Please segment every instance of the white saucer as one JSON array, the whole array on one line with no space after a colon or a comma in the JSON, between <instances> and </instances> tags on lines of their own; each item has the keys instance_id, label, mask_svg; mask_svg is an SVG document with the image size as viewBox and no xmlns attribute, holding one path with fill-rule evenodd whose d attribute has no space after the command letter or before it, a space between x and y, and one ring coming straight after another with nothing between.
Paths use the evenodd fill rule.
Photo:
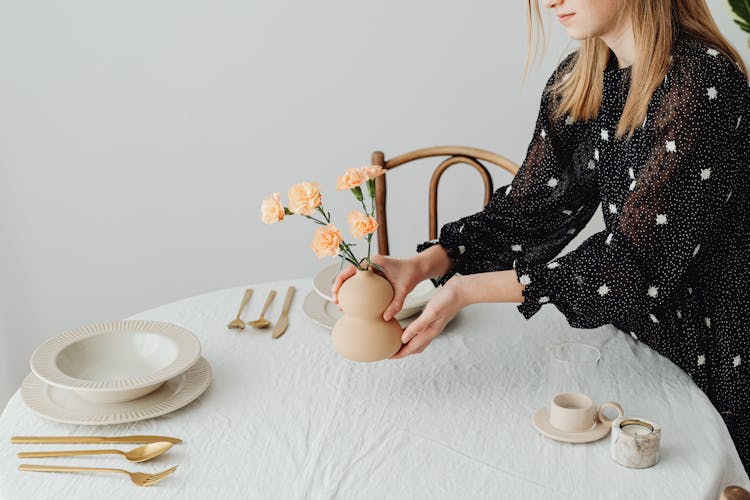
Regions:
<instances>
[{"instance_id":1,"label":"white saucer","mask_svg":"<svg viewBox=\"0 0 750 500\"><path fill-rule=\"evenodd\" d=\"M186 371L168 380L156 390L138 399L119 403L95 403L81 398L71 391L48 385L31 372L23 381L21 387L22 399L27 407L44 418L59 422L84 425L108 425L143 420L163 415L183 407L197 398L207 389L211 380L211 367L205 358L200 357L198 361Z\"/></svg>"},{"instance_id":2,"label":"white saucer","mask_svg":"<svg viewBox=\"0 0 750 500\"><path fill-rule=\"evenodd\" d=\"M402 310L396 315L396 319L401 320L412 316L418 313L427 303L436 290L436 289L430 280L424 280L417 285L406 297ZM331 290L334 281L340 270L340 265L337 262L321 270L313 279L313 287L318 294L327 301L333 301ZM338 310L334 303L334 308L337 312Z\"/></svg>"},{"instance_id":3,"label":"white saucer","mask_svg":"<svg viewBox=\"0 0 750 500\"><path fill-rule=\"evenodd\" d=\"M338 310L338 305L326 300L314 291L310 291L305 298L303 305L303 310L307 317L315 323L327 329L332 329L337 320L343 316L342 312ZM415 319L417 315L413 315L409 318L399 319L400 326L405 327Z\"/></svg>"},{"instance_id":4,"label":"white saucer","mask_svg":"<svg viewBox=\"0 0 750 500\"><path fill-rule=\"evenodd\" d=\"M596 441L605 437L610 432L610 425L600 421L593 427L585 431L577 432L568 432L562 431L552 426L549 422L548 408L546 407L537 411L534 415L532 419L533 426L542 434L554 440L571 443L586 443Z\"/></svg>"}]
</instances>

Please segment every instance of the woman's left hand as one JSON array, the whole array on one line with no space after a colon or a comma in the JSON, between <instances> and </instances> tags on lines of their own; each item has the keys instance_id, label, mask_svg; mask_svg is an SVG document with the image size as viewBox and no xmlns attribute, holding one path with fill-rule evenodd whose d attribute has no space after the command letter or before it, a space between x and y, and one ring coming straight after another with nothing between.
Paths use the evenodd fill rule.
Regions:
<instances>
[{"instance_id":1,"label":"woman's left hand","mask_svg":"<svg viewBox=\"0 0 750 500\"><path fill-rule=\"evenodd\" d=\"M461 277L454 276L433 295L418 318L408 325L402 336L403 347L390 359L398 359L410 355L420 353L428 346L433 339L439 335L450 320L464 307L458 289L458 282Z\"/></svg>"}]
</instances>

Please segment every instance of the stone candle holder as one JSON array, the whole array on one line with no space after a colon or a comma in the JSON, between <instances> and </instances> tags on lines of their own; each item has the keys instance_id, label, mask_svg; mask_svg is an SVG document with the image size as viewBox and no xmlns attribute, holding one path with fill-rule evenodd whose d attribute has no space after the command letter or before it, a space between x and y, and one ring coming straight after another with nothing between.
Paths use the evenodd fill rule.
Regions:
<instances>
[{"instance_id":1,"label":"stone candle holder","mask_svg":"<svg viewBox=\"0 0 750 500\"><path fill-rule=\"evenodd\" d=\"M661 427L655 423L643 418L622 416L612 422L610 453L613 460L621 465L632 468L648 468L658 463L661 431Z\"/></svg>"}]
</instances>

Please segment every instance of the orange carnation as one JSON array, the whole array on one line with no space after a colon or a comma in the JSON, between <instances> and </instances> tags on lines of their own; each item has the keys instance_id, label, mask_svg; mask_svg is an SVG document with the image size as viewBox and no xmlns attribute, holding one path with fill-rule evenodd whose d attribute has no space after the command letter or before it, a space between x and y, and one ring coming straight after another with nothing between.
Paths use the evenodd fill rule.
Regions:
<instances>
[{"instance_id":1,"label":"orange carnation","mask_svg":"<svg viewBox=\"0 0 750 500\"><path fill-rule=\"evenodd\" d=\"M381 166L377 165L373 165L369 166L364 166L360 169L366 180L372 180L379 176L384 174L385 170Z\"/></svg>"},{"instance_id":2,"label":"orange carnation","mask_svg":"<svg viewBox=\"0 0 750 500\"><path fill-rule=\"evenodd\" d=\"M334 256L338 255L340 246L343 240L342 236L338 229L333 224L329 224L325 226L318 228L315 233L311 247L318 258L322 258L326 256Z\"/></svg>"},{"instance_id":3,"label":"orange carnation","mask_svg":"<svg viewBox=\"0 0 750 500\"><path fill-rule=\"evenodd\" d=\"M341 176L337 178L337 190L343 191L353 189L361 185L366 179L364 173L360 169L354 168L350 168Z\"/></svg>"},{"instance_id":4,"label":"orange carnation","mask_svg":"<svg viewBox=\"0 0 750 500\"><path fill-rule=\"evenodd\" d=\"M364 214L358 211L353 211L346 217L350 227L350 231L353 236L360 239L367 235L374 233L378 227L377 221L372 217Z\"/></svg>"},{"instance_id":5,"label":"orange carnation","mask_svg":"<svg viewBox=\"0 0 750 500\"><path fill-rule=\"evenodd\" d=\"M261 208L262 221L267 224L272 224L280 221L284 219L285 212L280 197L280 193L273 193L272 197L267 197L262 201Z\"/></svg>"},{"instance_id":6,"label":"orange carnation","mask_svg":"<svg viewBox=\"0 0 750 500\"><path fill-rule=\"evenodd\" d=\"M312 215L317 207L322 205L320 188L318 183L305 181L295 185L290 188L288 193L289 201L289 209L292 213L306 215Z\"/></svg>"}]
</instances>

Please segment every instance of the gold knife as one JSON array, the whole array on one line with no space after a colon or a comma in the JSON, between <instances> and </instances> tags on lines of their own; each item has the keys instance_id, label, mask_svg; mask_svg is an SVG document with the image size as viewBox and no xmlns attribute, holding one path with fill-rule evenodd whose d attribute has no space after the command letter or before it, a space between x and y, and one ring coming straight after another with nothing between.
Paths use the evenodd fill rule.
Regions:
<instances>
[{"instance_id":1,"label":"gold knife","mask_svg":"<svg viewBox=\"0 0 750 500\"><path fill-rule=\"evenodd\" d=\"M131 436L103 437L104 436L44 436L40 437L24 436L15 436L11 437L11 443L18 444L87 444L110 443L151 443L165 441L175 444L182 443L182 439L162 436L140 435L133 435Z\"/></svg>"},{"instance_id":2,"label":"gold knife","mask_svg":"<svg viewBox=\"0 0 750 500\"><path fill-rule=\"evenodd\" d=\"M290 286L287 292L281 314L273 331L272 336L274 339L280 337L284 333L288 326L288 313L290 308L291 302L295 292L295 287Z\"/></svg>"}]
</instances>

